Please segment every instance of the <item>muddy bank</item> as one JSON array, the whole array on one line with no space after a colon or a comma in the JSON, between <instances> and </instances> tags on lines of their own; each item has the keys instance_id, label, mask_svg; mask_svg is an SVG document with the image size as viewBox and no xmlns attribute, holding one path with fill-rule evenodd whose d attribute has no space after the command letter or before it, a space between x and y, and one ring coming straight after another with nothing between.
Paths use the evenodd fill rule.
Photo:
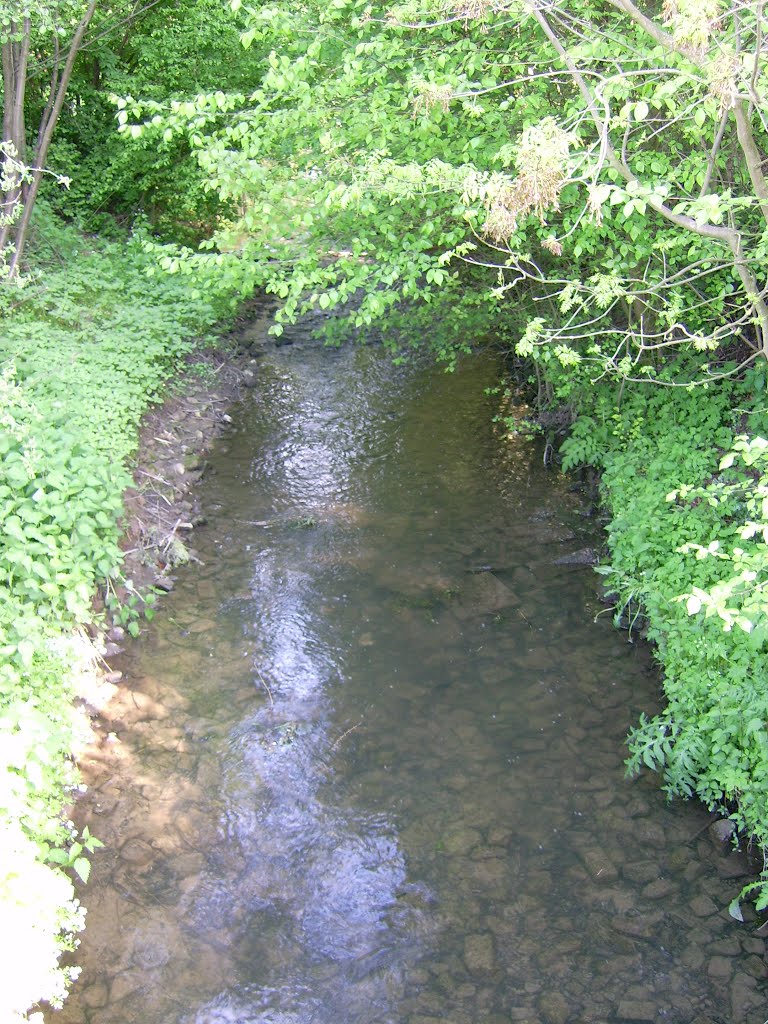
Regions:
<instances>
[{"instance_id":1,"label":"muddy bank","mask_svg":"<svg viewBox=\"0 0 768 1024\"><path fill-rule=\"evenodd\" d=\"M115 804L101 789L131 788L130 779L122 778L121 757L115 731L152 717L165 718L170 713L125 686L120 659L126 640L146 629L158 601L175 587L177 569L191 561L200 562L195 549L195 530L206 524L200 508L197 486L208 470L207 455L222 431L232 422L227 410L254 386L262 344L268 343L269 305L263 302L249 304L217 345L202 347L188 356L186 371L168 386L165 400L145 415L133 463L134 486L124 494L124 530L121 543L124 553L121 579L96 596L89 643L84 636L79 659L77 689L90 721L89 739L75 754L85 790L71 811L81 829L86 823L108 849L127 838L103 827L101 816ZM122 608L136 609L126 615Z\"/></svg>"},{"instance_id":2,"label":"muddy bank","mask_svg":"<svg viewBox=\"0 0 768 1024\"><path fill-rule=\"evenodd\" d=\"M175 381L169 383L164 401L145 415L132 468L134 486L125 493L122 579L108 592L101 593L94 602L97 614L106 610L111 626L107 658L116 654L115 642L123 638L127 621L137 619L139 625L145 608L144 596L154 591L158 596L173 589L175 568L197 559L193 531L206 522L200 511L197 486L208 469L207 456L214 441L231 421L227 410L254 386L260 357L271 320L271 309L266 301L250 303L215 347L202 347L188 356L186 371ZM129 616L115 605L135 607L138 616Z\"/></svg>"}]
</instances>

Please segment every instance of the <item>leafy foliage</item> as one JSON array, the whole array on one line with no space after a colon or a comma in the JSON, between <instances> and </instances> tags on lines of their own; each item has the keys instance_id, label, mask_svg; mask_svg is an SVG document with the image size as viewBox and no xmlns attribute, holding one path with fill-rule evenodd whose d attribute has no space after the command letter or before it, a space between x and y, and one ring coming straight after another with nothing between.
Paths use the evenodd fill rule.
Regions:
<instances>
[{"instance_id":1,"label":"leafy foliage","mask_svg":"<svg viewBox=\"0 0 768 1024\"><path fill-rule=\"evenodd\" d=\"M330 310L350 302L352 321L360 326L387 319L399 304L432 304L446 291L458 308L472 301L515 321L517 354L588 380L604 375L663 381L665 353L683 348L692 354L685 366L695 379L719 379L767 352L768 309L761 298L768 194L759 156L767 132L751 96L766 74L759 4L748 4L711 17L686 5L667 4L663 21L646 17L630 0L549 6L534 0L502 0L468 5L454 0L388 5L350 0L246 8L232 4L244 21L243 46L255 49L254 86L240 91L223 88L170 99L125 94L117 103L122 132L132 139L185 140L217 193L237 213L200 249L172 249L161 260L172 274L204 266L214 276L225 275L244 292L261 285L281 298L286 321L312 306Z\"/></svg>"},{"instance_id":2,"label":"leafy foliage","mask_svg":"<svg viewBox=\"0 0 768 1024\"><path fill-rule=\"evenodd\" d=\"M238 41L241 25L223 0L194 0L180 4L174 0L158 0L134 8L128 26L109 8L96 11L89 41L74 72L69 90L71 101L63 110L49 158L49 167L72 178L66 193L49 185L44 192L51 205L65 217L77 220L85 230L115 235L115 220L130 225L143 215L159 235L194 243L209 230L225 207L206 183L188 140L179 136L165 141L155 132L136 138L118 136L113 94L140 95L167 101L210 90L246 88L253 79L253 53L246 53Z\"/></svg>"},{"instance_id":3,"label":"leafy foliage","mask_svg":"<svg viewBox=\"0 0 768 1024\"><path fill-rule=\"evenodd\" d=\"M668 495L668 500L705 501L731 523L740 516L747 522L735 522L726 544L716 538L705 546L699 543L688 543L681 550L695 553L697 559L712 558L729 563L734 574L719 581L707 591L697 587L680 598L686 600L687 613L694 615L704 608L705 617L717 616L722 620L724 629L729 632L734 625L757 638L768 635L768 598L765 591L768 584L768 441L760 436L738 435L728 453L720 460L718 476L704 488L683 488Z\"/></svg>"}]
</instances>

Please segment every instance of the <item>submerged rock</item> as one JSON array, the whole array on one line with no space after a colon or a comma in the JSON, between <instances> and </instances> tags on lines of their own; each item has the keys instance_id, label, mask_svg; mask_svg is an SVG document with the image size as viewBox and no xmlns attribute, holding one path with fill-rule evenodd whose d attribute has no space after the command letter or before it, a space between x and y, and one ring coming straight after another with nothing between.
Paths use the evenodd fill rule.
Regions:
<instances>
[{"instance_id":1,"label":"submerged rock","mask_svg":"<svg viewBox=\"0 0 768 1024\"><path fill-rule=\"evenodd\" d=\"M467 936L464 943L464 961L468 970L472 973L490 973L496 968L495 945L493 935L489 933L480 933Z\"/></svg>"},{"instance_id":2,"label":"submerged rock","mask_svg":"<svg viewBox=\"0 0 768 1024\"><path fill-rule=\"evenodd\" d=\"M540 996L538 1003L540 1013L546 1024L566 1024L574 1008L561 992L547 992Z\"/></svg>"},{"instance_id":3,"label":"submerged rock","mask_svg":"<svg viewBox=\"0 0 768 1024\"><path fill-rule=\"evenodd\" d=\"M619 873L617 868L601 849L595 848L584 851L582 855L583 862L593 880L603 884L614 882L618 879Z\"/></svg>"},{"instance_id":4,"label":"submerged rock","mask_svg":"<svg viewBox=\"0 0 768 1024\"><path fill-rule=\"evenodd\" d=\"M584 547L554 560L553 564L559 566L592 566L598 564L599 558L596 550L590 547Z\"/></svg>"},{"instance_id":5,"label":"submerged rock","mask_svg":"<svg viewBox=\"0 0 768 1024\"><path fill-rule=\"evenodd\" d=\"M120 855L123 860L135 866L143 866L148 864L154 859L155 853L147 843L139 839L130 839L121 847Z\"/></svg>"},{"instance_id":6,"label":"submerged rock","mask_svg":"<svg viewBox=\"0 0 768 1024\"><path fill-rule=\"evenodd\" d=\"M643 1022L656 1020L657 1012L655 1004L651 1002L631 1000L624 1000L619 1003L617 1010L617 1016L622 1020Z\"/></svg>"}]
</instances>

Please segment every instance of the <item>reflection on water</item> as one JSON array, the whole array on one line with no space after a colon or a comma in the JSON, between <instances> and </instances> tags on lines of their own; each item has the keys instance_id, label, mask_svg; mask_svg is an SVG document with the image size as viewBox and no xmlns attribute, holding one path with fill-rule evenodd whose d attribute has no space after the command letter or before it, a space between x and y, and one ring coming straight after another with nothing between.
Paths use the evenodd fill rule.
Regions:
<instances>
[{"instance_id":1,"label":"reflection on water","mask_svg":"<svg viewBox=\"0 0 768 1024\"><path fill-rule=\"evenodd\" d=\"M65 1009L50 1018L63 1024L480 1024L645 1021L763 1024L763 942L723 911L739 887L739 856L714 848L702 809L666 804L651 780L624 781L622 738L658 687L642 653L599 621L592 574L556 561L594 541L574 499L527 447L510 454L491 428L494 359L470 360L453 376L432 367L394 368L371 349L322 350L299 336L291 347L268 348L254 400L238 412L238 427L222 444L204 494L211 525L198 539L203 565L189 569L125 667L128 685L110 711L109 734L91 759L91 828L109 844L94 866L81 980Z\"/></svg>"}]
</instances>

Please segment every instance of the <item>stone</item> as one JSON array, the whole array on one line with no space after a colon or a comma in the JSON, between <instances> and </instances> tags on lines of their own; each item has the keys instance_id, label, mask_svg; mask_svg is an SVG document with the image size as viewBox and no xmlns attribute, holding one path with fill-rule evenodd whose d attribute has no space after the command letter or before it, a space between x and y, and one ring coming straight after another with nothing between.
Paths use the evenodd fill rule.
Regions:
<instances>
[{"instance_id":1,"label":"stone","mask_svg":"<svg viewBox=\"0 0 768 1024\"><path fill-rule=\"evenodd\" d=\"M627 804L626 809L628 816L632 818L641 817L648 817L651 813L651 806L648 800L641 796L636 796Z\"/></svg>"},{"instance_id":2,"label":"stone","mask_svg":"<svg viewBox=\"0 0 768 1024\"><path fill-rule=\"evenodd\" d=\"M759 980L765 979L767 971L766 965L764 961L760 956L749 956L740 963L744 971L748 974Z\"/></svg>"},{"instance_id":3,"label":"stone","mask_svg":"<svg viewBox=\"0 0 768 1024\"><path fill-rule=\"evenodd\" d=\"M757 989L757 981L749 975L739 972L733 978L730 989L731 1013L730 1024L751 1024L750 1010L760 1008L760 1020L765 1020L764 1007L764 998Z\"/></svg>"},{"instance_id":4,"label":"stone","mask_svg":"<svg viewBox=\"0 0 768 1024\"><path fill-rule=\"evenodd\" d=\"M734 852L718 863L717 867L718 875L724 879L729 879L747 877L752 874L747 858L741 852Z\"/></svg>"},{"instance_id":5,"label":"stone","mask_svg":"<svg viewBox=\"0 0 768 1024\"><path fill-rule=\"evenodd\" d=\"M744 952L754 954L758 956L764 956L766 952L766 945L765 940L757 937L749 936L741 936L741 943Z\"/></svg>"},{"instance_id":6,"label":"stone","mask_svg":"<svg viewBox=\"0 0 768 1024\"><path fill-rule=\"evenodd\" d=\"M464 944L464 961L467 968L471 973L490 973L496 968L495 946L492 934L488 933L479 933L466 936Z\"/></svg>"},{"instance_id":7,"label":"stone","mask_svg":"<svg viewBox=\"0 0 768 1024\"><path fill-rule=\"evenodd\" d=\"M622 934L638 939L649 940L653 938L655 926L659 923L663 916L659 914L630 917L616 916L611 922L613 928Z\"/></svg>"},{"instance_id":8,"label":"stone","mask_svg":"<svg viewBox=\"0 0 768 1024\"><path fill-rule=\"evenodd\" d=\"M655 1021L657 1014L655 1005L651 1002L631 1000L623 1000L618 1004L617 1015L621 1020L636 1021Z\"/></svg>"},{"instance_id":9,"label":"stone","mask_svg":"<svg viewBox=\"0 0 768 1024\"><path fill-rule=\"evenodd\" d=\"M546 992L539 997L538 1004L539 1011L543 1020L548 1024L565 1024L570 1016L572 1007L563 995L559 992Z\"/></svg>"},{"instance_id":10,"label":"stone","mask_svg":"<svg viewBox=\"0 0 768 1024\"><path fill-rule=\"evenodd\" d=\"M736 828L735 823L728 819L722 819L713 823L709 828L709 834L712 841L717 848L722 850L723 847L729 847Z\"/></svg>"},{"instance_id":11,"label":"stone","mask_svg":"<svg viewBox=\"0 0 768 1024\"><path fill-rule=\"evenodd\" d=\"M485 889L500 888L507 877L507 862L500 858L488 858L481 861L476 861L471 864L471 878ZM530 880L531 887L536 891L548 891L548 887L536 890L534 882ZM547 882L549 885L549 879L547 875Z\"/></svg>"},{"instance_id":12,"label":"stone","mask_svg":"<svg viewBox=\"0 0 768 1024\"><path fill-rule=\"evenodd\" d=\"M98 980L86 988L82 996L82 1001L87 1007L95 1009L103 1007L107 1005L109 998L109 990L106 983L102 980Z\"/></svg>"},{"instance_id":13,"label":"stone","mask_svg":"<svg viewBox=\"0 0 768 1024\"><path fill-rule=\"evenodd\" d=\"M593 880L604 884L614 882L618 879L619 874L617 868L601 849L596 848L584 851L581 855L584 864Z\"/></svg>"},{"instance_id":14,"label":"stone","mask_svg":"<svg viewBox=\"0 0 768 1024\"><path fill-rule=\"evenodd\" d=\"M500 827L493 827L488 834L488 841L489 845L507 845L511 839L513 834L511 829Z\"/></svg>"},{"instance_id":15,"label":"stone","mask_svg":"<svg viewBox=\"0 0 768 1024\"><path fill-rule=\"evenodd\" d=\"M718 908L711 898L704 895L699 895L690 901L689 907L694 916L699 917L708 917L718 913Z\"/></svg>"},{"instance_id":16,"label":"stone","mask_svg":"<svg viewBox=\"0 0 768 1024\"><path fill-rule=\"evenodd\" d=\"M644 860L624 864L622 871L623 876L628 880L640 884L647 883L657 878L659 873L659 867L657 863L651 860Z\"/></svg>"},{"instance_id":17,"label":"stone","mask_svg":"<svg viewBox=\"0 0 768 1024\"><path fill-rule=\"evenodd\" d=\"M149 970L165 966L171 960L171 952L166 946L159 942L148 941L139 943L132 956L132 964L145 970Z\"/></svg>"},{"instance_id":18,"label":"stone","mask_svg":"<svg viewBox=\"0 0 768 1024\"><path fill-rule=\"evenodd\" d=\"M680 956L680 963L685 967L691 970L699 970L704 964L706 959L705 955L697 944L692 944L686 948Z\"/></svg>"},{"instance_id":19,"label":"stone","mask_svg":"<svg viewBox=\"0 0 768 1024\"><path fill-rule=\"evenodd\" d=\"M717 955L727 957L739 956L741 949L741 944L736 936L729 936L717 940L709 944L707 951L710 956Z\"/></svg>"},{"instance_id":20,"label":"stone","mask_svg":"<svg viewBox=\"0 0 768 1024\"><path fill-rule=\"evenodd\" d=\"M140 970L129 970L121 973L114 978L110 985L110 1002L114 1003L119 1001L132 993L142 986L146 978L144 971Z\"/></svg>"},{"instance_id":21,"label":"stone","mask_svg":"<svg viewBox=\"0 0 768 1024\"><path fill-rule=\"evenodd\" d=\"M689 884L697 880L706 870L705 864L699 860L690 860L685 868L683 875L683 880Z\"/></svg>"},{"instance_id":22,"label":"stone","mask_svg":"<svg viewBox=\"0 0 768 1024\"><path fill-rule=\"evenodd\" d=\"M662 849L667 841L663 827L657 822L651 819L640 819L633 822L633 838L636 843L653 846L655 848Z\"/></svg>"},{"instance_id":23,"label":"stone","mask_svg":"<svg viewBox=\"0 0 768 1024\"><path fill-rule=\"evenodd\" d=\"M452 856L463 856L469 853L472 848L479 844L482 840L480 833L475 830L467 828L461 828L454 832L446 834L443 839L443 850L448 854Z\"/></svg>"},{"instance_id":24,"label":"stone","mask_svg":"<svg viewBox=\"0 0 768 1024\"><path fill-rule=\"evenodd\" d=\"M92 809L94 814L103 815L111 815L119 803L119 799L116 794L107 792L103 793L100 790L94 799Z\"/></svg>"},{"instance_id":25,"label":"stone","mask_svg":"<svg viewBox=\"0 0 768 1024\"><path fill-rule=\"evenodd\" d=\"M204 618L195 622L188 627L188 632L192 634L197 634L216 630L218 627L217 623L213 620Z\"/></svg>"},{"instance_id":26,"label":"stone","mask_svg":"<svg viewBox=\"0 0 768 1024\"><path fill-rule=\"evenodd\" d=\"M654 900L663 899L670 896L677 891L677 887L668 879L659 879L648 884L642 889L641 894L644 898Z\"/></svg>"},{"instance_id":27,"label":"stone","mask_svg":"<svg viewBox=\"0 0 768 1024\"><path fill-rule=\"evenodd\" d=\"M593 802L595 806L601 809L605 809L613 803L615 799L615 794L609 790L598 792L593 795Z\"/></svg>"},{"instance_id":28,"label":"stone","mask_svg":"<svg viewBox=\"0 0 768 1024\"><path fill-rule=\"evenodd\" d=\"M726 981L730 979L732 972L732 962L729 957L721 956L715 956L710 958L707 968L708 977L716 981Z\"/></svg>"},{"instance_id":29,"label":"stone","mask_svg":"<svg viewBox=\"0 0 768 1024\"><path fill-rule=\"evenodd\" d=\"M154 859L155 853L147 843L138 839L129 839L122 847L120 851L121 858L128 863L138 867L147 865Z\"/></svg>"},{"instance_id":30,"label":"stone","mask_svg":"<svg viewBox=\"0 0 768 1024\"><path fill-rule=\"evenodd\" d=\"M143 721L167 718L168 710L151 698L140 691L123 687L118 689L102 713L103 720L112 726L124 726Z\"/></svg>"},{"instance_id":31,"label":"stone","mask_svg":"<svg viewBox=\"0 0 768 1024\"><path fill-rule=\"evenodd\" d=\"M599 556L595 549L586 547L572 552L559 558L554 560L553 564L557 566L592 566L597 564L599 560Z\"/></svg>"}]
</instances>

